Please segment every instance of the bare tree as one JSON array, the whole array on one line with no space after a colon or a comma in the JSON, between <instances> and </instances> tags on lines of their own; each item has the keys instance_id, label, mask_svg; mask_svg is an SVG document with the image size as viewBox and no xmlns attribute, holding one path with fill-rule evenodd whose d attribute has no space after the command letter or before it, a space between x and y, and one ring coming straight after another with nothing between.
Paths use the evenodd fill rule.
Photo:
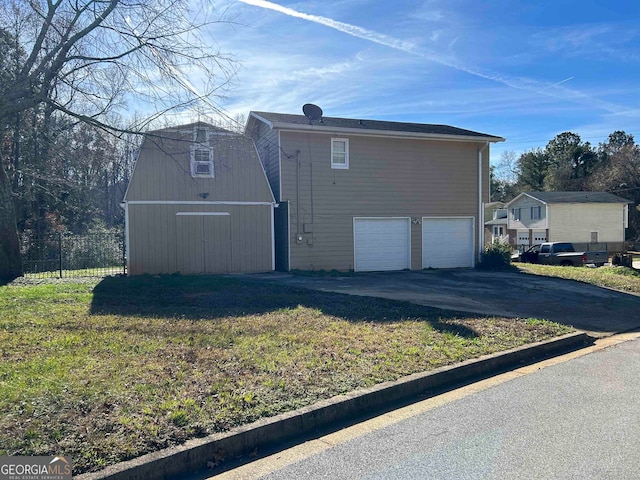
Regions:
<instances>
[{"instance_id":1,"label":"bare tree","mask_svg":"<svg viewBox=\"0 0 640 480\"><path fill-rule=\"evenodd\" d=\"M235 73L236 64L233 59L216 50L203 36L208 26L225 19L212 20L206 8L195 10L190 0L5 0L0 7L0 133L3 143L12 142L25 112L45 118L55 115L62 115L114 132L140 132L149 122L168 111L185 109L205 101L210 108L216 108L211 99L221 95ZM12 199L12 185L6 170L12 163L3 155L0 172L0 277L14 277L20 273L20 263L15 215ZM147 110L143 120L126 128L116 127L112 115L134 99ZM19 154L14 153L13 161L18 162Z\"/></svg>"}]
</instances>

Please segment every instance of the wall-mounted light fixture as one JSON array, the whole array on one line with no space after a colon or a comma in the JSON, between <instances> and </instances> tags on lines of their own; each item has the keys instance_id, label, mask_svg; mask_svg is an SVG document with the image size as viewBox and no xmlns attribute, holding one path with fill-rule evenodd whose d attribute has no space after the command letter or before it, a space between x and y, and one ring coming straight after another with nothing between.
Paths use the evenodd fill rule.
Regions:
<instances>
[{"instance_id":1,"label":"wall-mounted light fixture","mask_svg":"<svg viewBox=\"0 0 640 480\"><path fill-rule=\"evenodd\" d=\"M199 193L199 197L203 198L201 199L206 199L209 195L209 193L207 192L201 192L203 193Z\"/></svg>"},{"instance_id":2,"label":"wall-mounted light fixture","mask_svg":"<svg viewBox=\"0 0 640 480\"><path fill-rule=\"evenodd\" d=\"M419 225L421 222L419 218L417 217L413 217L411 220L412 224L417 225Z\"/></svg>"}]
</instances>

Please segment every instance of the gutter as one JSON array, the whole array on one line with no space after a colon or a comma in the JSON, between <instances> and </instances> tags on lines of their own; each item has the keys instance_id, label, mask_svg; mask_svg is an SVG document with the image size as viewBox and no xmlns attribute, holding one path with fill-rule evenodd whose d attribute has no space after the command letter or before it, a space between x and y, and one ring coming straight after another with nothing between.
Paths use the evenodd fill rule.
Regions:
<instances>
[{"instance_id":1,"label":"gutter","mask_svg":"<svg viewBox=\"0 0 640 480\"><path fill-rule=\"evenodd\" d=\"M334 134L344 134L366 136L375 136L405 138L412 138L430 140L474 142L502 142L506 140L502 137L484 136L452 135L415 132L384 130L364 130L356 128L336 127L330 127L315 125L292 125L288 123L273 123L263 120L268 125L273 129L278 129L283 131L305 133L312 131L319 133Z\"/></svg>"},{"instance_id":2,"label":"gutter","mask_svg":"<svg viewBox=\"0 0 640 480\"><path fill-rule=\"evenodd\" d=\"M489 147L489 140L487 140L482 148L478 149L478 224L478 246L477 250L478 254L478 261L481 260L484 247L484 214L483 191L482 187L483 179L482 159L483 155L483 151Z\"/></svg>"}]
</instances>

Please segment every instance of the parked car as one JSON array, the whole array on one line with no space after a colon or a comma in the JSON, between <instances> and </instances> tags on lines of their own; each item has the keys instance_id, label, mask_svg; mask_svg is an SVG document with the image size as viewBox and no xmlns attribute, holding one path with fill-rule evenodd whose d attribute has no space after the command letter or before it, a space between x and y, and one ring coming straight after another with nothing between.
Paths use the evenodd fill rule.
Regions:
<instances>
[{"instance_id":1,"label":"parked car","mask_svg":"<svg viewBox=\"0 0 640 480\"><path fill-rule=\"evenodd\" d=\"M568 242L548 242L535 245L519 255L519 261L527 263L536 263L553 265L572 266L579 266L592 264L598 267L604 265L608 260L608 252L604 251L580 252L576 252L572 243Z\"/></svg>"}]
</instances>

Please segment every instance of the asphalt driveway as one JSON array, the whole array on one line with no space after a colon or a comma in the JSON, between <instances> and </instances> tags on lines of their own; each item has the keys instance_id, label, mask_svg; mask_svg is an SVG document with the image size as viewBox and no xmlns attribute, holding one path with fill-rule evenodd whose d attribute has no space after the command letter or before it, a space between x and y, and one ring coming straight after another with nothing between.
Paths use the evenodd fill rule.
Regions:
<instances>
[{"instance_id":1,"label":"asphalt driveway","mask_svg":"<svg viewBox=\"0 0 640 480\"><path fill-rule=\"evenodd\" d=\"M596 336L602 336L633 329L640 328L640 296L618 292L570 280L551 278L516 272L490 272L466 269L360 273L349 276L303 276L281 273L255 274L247 277L276 282L294 286L325 291L401 300L434 307L490 315L527 318L532 317L545 319L567 324Z\"/></svg>"}]
</instances>

